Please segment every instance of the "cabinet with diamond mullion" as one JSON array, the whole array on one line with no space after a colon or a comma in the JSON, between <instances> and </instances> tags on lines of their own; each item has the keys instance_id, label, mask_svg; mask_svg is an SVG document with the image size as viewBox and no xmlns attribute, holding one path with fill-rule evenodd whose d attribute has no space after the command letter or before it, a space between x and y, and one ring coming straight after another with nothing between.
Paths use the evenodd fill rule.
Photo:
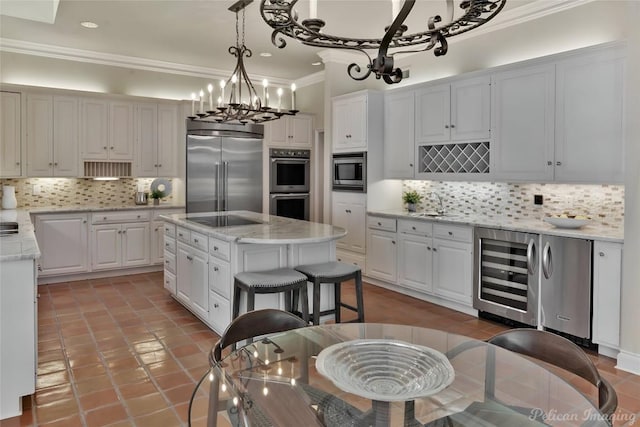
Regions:
<instances>
[{"instance_id":1,"label":"cabinet with diamond mullion","mask_svg":"<svg viewBox=\"0 0 640 427\"><path fill-rule=\"evenodd\" d=\"M486 179L490 172L490 142L460 143L417 145L417 165L416 178L423 179L444 179L461 180Z\"/></svg>"}]
</instances>

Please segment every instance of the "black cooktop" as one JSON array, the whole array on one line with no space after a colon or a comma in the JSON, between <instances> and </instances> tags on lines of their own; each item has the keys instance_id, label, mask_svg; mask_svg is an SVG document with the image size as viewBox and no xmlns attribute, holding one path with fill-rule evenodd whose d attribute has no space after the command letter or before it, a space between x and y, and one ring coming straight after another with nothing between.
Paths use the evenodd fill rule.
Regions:
<instances>
[{"instance_id":1,"label":"black cooktop","mask_svg":"<svg viewBox=\"0 0 640 427\"><path fill-rule=\"evenodd\" d=\"M235 215L218 215L214 216L206 216L200 217L188 218L187 221L195 222L199 224L214 228L219 227L236 226L245 225L260 224L263 222L261 221L254 220Z\"/></svg>"}]
</instances>

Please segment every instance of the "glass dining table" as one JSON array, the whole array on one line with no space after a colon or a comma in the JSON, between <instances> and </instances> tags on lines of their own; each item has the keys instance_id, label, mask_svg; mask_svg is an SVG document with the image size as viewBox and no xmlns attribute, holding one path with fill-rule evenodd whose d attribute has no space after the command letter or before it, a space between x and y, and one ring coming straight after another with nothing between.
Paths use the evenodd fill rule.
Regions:
<instances>
[{"instance_id":1,"label":"glass dining table","mask_svg":"<svg viewBox=\"0 0 640 427\"><path fill-rule=\"evenodd\" d=\"M392 324L349 323L321 325L297 329L260 338L231 352L204 374L193 394L189 409L189 425L210 427L225 426L261 427L266 426L376 426L432 427L449 426L608 426L607 422L591 401L564 379L532 360L479 340L434 329ZM352 351L364 343L373 347L360 347L360 351Z\"/></svg>"}]
</instances>

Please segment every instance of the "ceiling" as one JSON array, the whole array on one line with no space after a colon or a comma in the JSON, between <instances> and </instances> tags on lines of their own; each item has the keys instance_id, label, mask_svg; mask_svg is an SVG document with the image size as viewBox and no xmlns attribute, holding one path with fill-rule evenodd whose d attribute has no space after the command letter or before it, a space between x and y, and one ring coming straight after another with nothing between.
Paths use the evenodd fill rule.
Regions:
<instances>
[{"instance_id":1,"label":"ceiling","mask_svg":"<svg viewBox=\"0 0 640 427\"><path fill-rule=\"evenodd\" d=\"M60 0L54 24L4 15L1 11L13 2L25 3L34 0L0 0L0 36L7 45L9 40L35 43L52 46L165 62L209 69L213 75L222 75L234 68L235 60L226 50L235 43L235 15L227 9L236 0L107 0ZM260 0L256 0L246 8L246 44L253 52L253 57L246 61L247 69L253 74L286 80L295 80L322 70L322 66L311 65L321 60L316 53L321 49L305 46L290 38L285 49L279 49L271 43L271 30L261 18L259 10ZM357 37L382 37L382 29L391 20L391 0L318 0L318 15L328 22L324 32ZM407 22L410 30L423 28L426 17L444 12L444 0L418 0ZM535 3L550 3L551 0L508 0L504 12ZM301 0L297 3L301 18L308 16L309 0ZM96 29L86 29L79 24L83 21L93 21L100 26ZM260 57L261 52L272 53L271 57Z\"/></svg>"}]
</instances>

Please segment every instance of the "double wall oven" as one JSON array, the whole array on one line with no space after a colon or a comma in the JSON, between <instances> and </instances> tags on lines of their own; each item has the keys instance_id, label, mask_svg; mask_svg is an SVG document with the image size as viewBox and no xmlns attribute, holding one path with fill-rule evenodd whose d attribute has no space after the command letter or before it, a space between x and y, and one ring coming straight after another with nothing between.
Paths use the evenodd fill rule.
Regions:
<instances>
[{"instance_id":1,"label":"double wall oven","mask_svg":"<svg viewBox=\"0 0 640 427\"><path fill-rule=\"evenodd\" d=\"M275 215L304 220L309 220L310 204L310 150L270 149L270 194L269 199L271 215Z\"/></svg>"}]
</instances>

